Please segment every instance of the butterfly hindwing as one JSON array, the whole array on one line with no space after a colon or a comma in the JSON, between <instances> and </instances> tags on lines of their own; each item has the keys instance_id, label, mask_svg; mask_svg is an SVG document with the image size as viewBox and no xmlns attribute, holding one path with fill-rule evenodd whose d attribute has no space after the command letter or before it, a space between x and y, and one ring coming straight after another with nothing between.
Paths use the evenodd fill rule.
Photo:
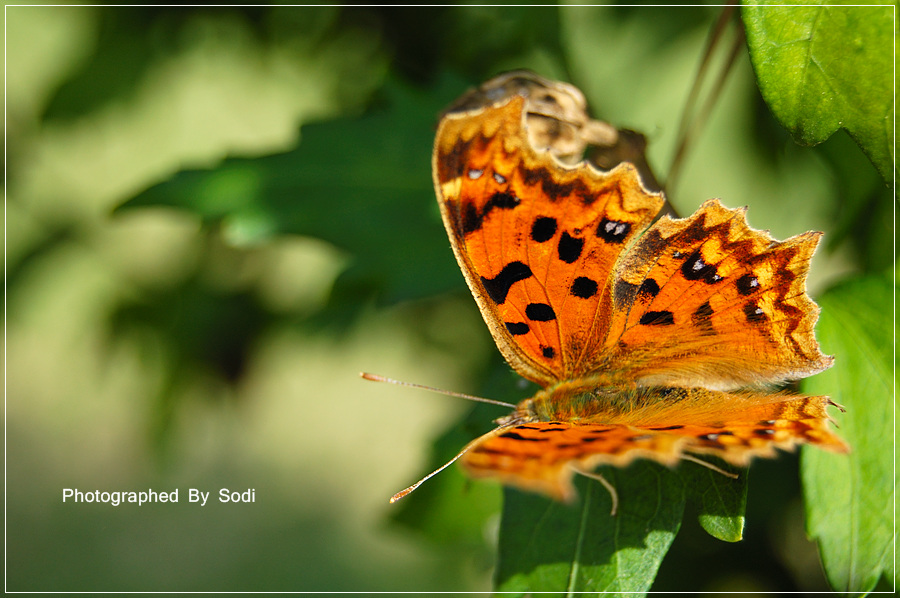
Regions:
<instances>
[{"instance_id":1,"label":"butterfly hindwing","mask_svg":"<svg viewBox=\"0 0 900 598\"><path fill-rule=\"evenodd\" d=\"M523 489L540 492L560 500L570 500L573 495L571 479L576 470L590 471L599 465L625 466L636 458L651 459L666 465L674 465L685 455L712 455L736 466L746 466L752 457L773 457L776 448L789 449L800 443L812 443L835 451L846 451L846 445L828 429L827 398L751 391L724 392L695 388L652 391L645 406L626 413L601 412L579 421L532 421L504 427L477 440L462 458L463 467L474 477L493 477ZM678 394L677 403L673 403L673 392Z\"/></svg>"}]
</instances>

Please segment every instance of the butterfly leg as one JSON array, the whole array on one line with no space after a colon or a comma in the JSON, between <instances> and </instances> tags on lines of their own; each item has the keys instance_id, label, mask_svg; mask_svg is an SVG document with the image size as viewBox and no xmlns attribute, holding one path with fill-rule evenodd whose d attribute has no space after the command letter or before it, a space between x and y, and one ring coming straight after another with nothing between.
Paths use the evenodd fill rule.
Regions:
<instances>
[{"instance_id":1,"label":"butterfly leg","mask_svg":"<svg viewBox=\"0 0 900 598\"><path fill-rule=\"evenodd\" d=\"M729 472L703 460L688 454L683 454L679 457L684 460L696 463L725 476L734 479L738 479L739 475L735 473Z\"/></svg>"},{"instance_id":2,"label":"butterfly leg","mask_svg":"<svg viewBox=\"0 0 900 598\"><path fill-rule=\"evenodd\" d=\"M575 472L586 477L600 482L609 493L611 498L612 505L610 513L611 516L616 516L618 505L618 496L615 487L603 476L599 473L585 470L573 465L572 467Z\"/></svg>"}]
</instances>

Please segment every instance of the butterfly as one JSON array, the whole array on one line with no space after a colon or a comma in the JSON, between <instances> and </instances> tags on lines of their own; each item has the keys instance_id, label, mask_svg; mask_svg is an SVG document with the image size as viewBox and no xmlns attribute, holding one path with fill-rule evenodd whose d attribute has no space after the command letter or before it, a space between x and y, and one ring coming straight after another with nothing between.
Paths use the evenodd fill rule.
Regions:
<instances>
[{"instance_id":1,"label":"butterfly","mask_svg":"<svg viewBox=\"0 0 900 598\"><path fill-rule=\"evenodd\" d=\"M639 457L670 465L708 455L738 466L805 442L842 453L849 447L829 429L828 398L778 390L776 385L820 372L832 366L833 358L822 354L813 333L819 309L806 293L806 273L822 233L809 232L781 241L748 226L744 210L727 208L712 199L687 218L656 217L664 205L663 194L647 191L636 168L626 161L605 172L578 160L587 143L614 141L616 131L598 130L586 116L584 97L572 86L520 73L504 76L463 97L443 115L436 134L432 167L440 212L458 264L501 353L517 373L542 387L535 395L520 402L510 414L495 421L497 428L471 442L457 457L470 477L487 478L563 501L574 499L573 474L597 477L616 496L607 482L592 472L600 465L624 466Z\"/></svg>"}]
</instances>

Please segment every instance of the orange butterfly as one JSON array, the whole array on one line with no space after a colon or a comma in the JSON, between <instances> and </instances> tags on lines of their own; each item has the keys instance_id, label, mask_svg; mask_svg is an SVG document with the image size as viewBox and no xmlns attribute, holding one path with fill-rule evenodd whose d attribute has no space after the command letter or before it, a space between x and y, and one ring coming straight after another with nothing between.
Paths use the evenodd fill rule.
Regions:
<instances>
[{"instance_id":1,"label":"orange butterfly","mask_svg":"<svg viewBox=\"0 0 900 598\"><path fill-rule=\"evenodd\" d=\"M600 464L624 465L639 457L670 465L711 454L735 465L745 466L753 456L768 457L802 442L845 453L849 447L829 430L828 399L769 389L774 384L811 375L831 367L834 358L821 354L813 330L819 308L805 293L806 274L821 233L808 232L781 242L747 225L743 210L729 210L713 199L684 220L665 217L650 225L665 203L662 194L647 192L630 162L604 173L583 162L570 166L559 158L581 153L589 137L582 94L573 87L519 74L519 80L506 76L461 99L440 121L433 153L433 174L442 217L460 267L500 351L516 372L543 388L496 422L500 427L470 443L458 456L466 472L565 501L575 496L571 480L574 472L601 479L617 501L613 488L591 471ZM418 484L394 496L393 501L415 488Z\"/></svg>"}]
</instances>

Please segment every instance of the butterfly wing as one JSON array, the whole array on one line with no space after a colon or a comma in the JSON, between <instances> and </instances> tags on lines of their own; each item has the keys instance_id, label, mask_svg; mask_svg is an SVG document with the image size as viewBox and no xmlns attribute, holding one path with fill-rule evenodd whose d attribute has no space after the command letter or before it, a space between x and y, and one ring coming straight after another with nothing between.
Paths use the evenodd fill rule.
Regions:
<instances>
[{"instance_id":1,"label":"butterfly wing","mask_svg":"<svg viewBox=\"0 0 900 598\"><path fill-rule=\"evenodd\" d=\"M716 200L710 200L688 219L661 218L622 257L616 268L616 280L611 289L609 328L598 349L593 369L623 370L626 378L645 385L701 386L720 389L803 378L830 367L834 359L821 353L813 332L819 309L806 293L805 283L810 261L821 233L806 233L781 242L747 225L743 210L726 209Z\"/></svg>"},{"instance_id":2,"label":"butterfly wing","mask_svg":"<svg viewBox=\"0 0 900 598\"><path fill-rule=\"evenodd\" d=\"M544 386L577 375L586 350L606 324L597 322L601 301L620 252L650 223L663 204L662 196L644 191L634 168L626 163L605 174L586 165L566 166L546 152L537 152L529 143L526 124L526 98L516 95L478 110L447 113L438 127L433 158L433 171L442 217L459 265L502 354L519 374Z\"/></svg>"},{"instance_id":3,"label":"butterfly wing","mask_svg":"<svg viewBox=\"0 0 900 598\"><path fill-rule=\"evenodd\" d=\"M800 443L809 443L838 452L847 452L847 446L828 429L827 398L745 391L730 393L700 389L683 389L676 403L671 396L648 402L648 407L597 423L589 421L535 421L502 427L476 440L462 458L462 466L472 477L490 477L524 490L542 493L558 500L571 500L574 496L571 479L576 470L587 471L604 464L623 466L638 458L648 458L672 467L686 454L713 455L735 465L744 466L754 457L772 457L777 449L790 449Z\"/></svg>"},{"instance_id":4,"label":"butterfly wing","mask_svg":"<svg viewBox=\"0 0 900 598\"><path fill-rule=\"evenodd\" d=\"M801 378L828 368L833 359L821 353L812 331L819 311L804 289L808 266L820 234L808 233L781 242L748 226L741 210L728 210L713 199L690 217L683 219L662 218L640 236L662 205L662 196L645 191L632 167L624 164L605 174L583 163L573 167L558 162L547 152L536 151L528 141L525 98L517 95L491 106L445 115L436 138L433 170L442 216L458 261L493 336L505 358L521 375L544 385L601 371L616 373L621 379L642 384L697 385L721 389Z\"/></svg>"}]
</instances>

